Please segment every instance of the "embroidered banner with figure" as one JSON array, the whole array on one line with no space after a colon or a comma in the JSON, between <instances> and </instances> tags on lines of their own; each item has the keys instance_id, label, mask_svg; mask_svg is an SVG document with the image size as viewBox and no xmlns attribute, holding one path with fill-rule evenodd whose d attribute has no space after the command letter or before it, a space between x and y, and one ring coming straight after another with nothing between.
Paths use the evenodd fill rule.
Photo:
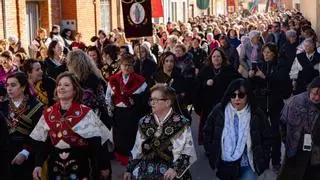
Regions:
<instances>
[{"instance_id":1,"label":"embroidered banner with figure","mask_svg":"<svg viewBox=\"0 0 320 180\"><path fill-rule=\"evenodd\" d=\"M125 33L127 38L134 38L148 36L152 36L153 33L152 28L152 23L151 0L121 0L122 4L124 27Z\"/></svg>"}]
</instances>

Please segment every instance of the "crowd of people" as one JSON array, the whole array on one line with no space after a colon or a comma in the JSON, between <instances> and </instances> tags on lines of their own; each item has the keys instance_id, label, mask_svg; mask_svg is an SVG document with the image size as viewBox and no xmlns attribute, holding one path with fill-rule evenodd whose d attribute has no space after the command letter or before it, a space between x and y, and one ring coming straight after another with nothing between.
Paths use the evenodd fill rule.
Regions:
<instances>
[{"instance_id":1,"label":"crowd of people","mask_svg":"<svg viewBox=\"0 0 320 180\"><path fill-rule=\"evenodd\" d=\"M83 43L81 33L66 29L60 30L59 25L53 25L48 37L46 29L38 28L37 36L27 48L22 47L19 39L14 36L0 41L0 133L1 179L15 180L102 179L111 179L112 171L110 160L114 159L127 168L122 179L163 179L167 180L180 179L193 179L189 168L197 159L194 143L204 146L209 165L213 170L217 169L217 176L222 180L255 180L269 168L276 172L279 180L310 180L319 178L320 158L320 64L319 43L315 32L310 23L300 12L292 10L248 15L228 15L192 17L186 22L171 22L153 25L153 36L130 40L126 40L124 30L119 27L108 34L102 30L92 37L90 45ZM198 139L194 140L191 132L192 112L200 116ZM281 143L285 144L285 157L282 161Z\"/></svg>"}]
</instances>

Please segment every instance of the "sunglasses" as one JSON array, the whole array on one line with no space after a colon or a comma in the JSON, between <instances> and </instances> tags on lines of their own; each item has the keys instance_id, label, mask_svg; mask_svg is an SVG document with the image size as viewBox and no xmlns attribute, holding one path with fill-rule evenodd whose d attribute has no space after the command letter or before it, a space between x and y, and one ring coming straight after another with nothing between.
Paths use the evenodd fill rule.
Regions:
<instances>
[{"instance_id":1,"label":"sunglasses","mask_svg":"<svg viewBox=\"0 0 320 180\"><path fill-rule=\"evenodd\" d=\"M230 99L235 99L237 95L239 97L237 98L243 99L246 95L246 93L241 92L239 93L232 93L230 97L232 98Z\"/></svg>"}]
</instances>

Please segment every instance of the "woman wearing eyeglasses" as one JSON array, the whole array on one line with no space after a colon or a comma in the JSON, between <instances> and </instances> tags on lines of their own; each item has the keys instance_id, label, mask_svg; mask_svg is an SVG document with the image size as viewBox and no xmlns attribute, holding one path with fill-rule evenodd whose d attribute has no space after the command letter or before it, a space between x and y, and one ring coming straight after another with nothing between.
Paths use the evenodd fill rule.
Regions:
<instances>
[{"instance_id":1,"label":"woman wearing eyeglasses","mask_svg":"<svg viewBox=\"0 0 320 180\"><path fill-rule=\"evenodd\" d=\"M111 76L109 79L106 95L106 101L107 103L109 116L113 118L113 134L115 146L115 156L118 161L123 165L127 165L128 161L129 154L134 144L135 139L135 135L137 131L138 124L138 120L148 111L147 98L147 85L143 77L133 72L133 66L134 56L128 54L128 55L121 56L120 63L121 72Z\"/></svg>"},{"instance_id":2,"label":"woman wearing eyeglasses","mask_svg":"<svg viewBox=\"0 0 320 180\"><path fill-rule=\"evenodd\" d=\"M128 164L127 171L124 175L124 180L139 179L157 179L172 180L177 178L185 180L191 180L191 175L188 169L197 160L191 132L190 121L183 116L177 113L172 109L176 96L174 90L165 84L157 84L151 88L151 97L149 102L152 108L152 113L145 116L140 120L138 131L136 135L135 145L131 151L132 158Z\"/></svg>"},{"instance_id":3,"label":"woman wearing eyeglasses","mask_svg":"<svg viewBox=\"0 0 320 180\"><path fill-rule=\"evenodd\" d=\"M224 95L221 102L213 108L207 120L203 130L204 142L204 147L208 157L210 166L213 170L217 168L217 176L222 180L256 180L269 166L270 158L269 154L270 154L270 128L269 123L263 111L256 106L252 90L248 81L240 78L231 82Z\"/></svg>"}]
</instances>

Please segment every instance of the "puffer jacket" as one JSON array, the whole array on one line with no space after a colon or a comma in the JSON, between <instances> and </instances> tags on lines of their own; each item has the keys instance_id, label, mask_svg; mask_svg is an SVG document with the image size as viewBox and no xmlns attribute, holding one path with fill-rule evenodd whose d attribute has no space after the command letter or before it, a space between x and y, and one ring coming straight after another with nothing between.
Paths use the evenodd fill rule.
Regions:
<instances>
[{"instance_id":1,"label":"puffer jacket","mask_svg":"<svg viewBox=\"0 0 320 180\"><path fill-rule=\"evenodd\" d=\"M260 176L265 170L269 168L270 157L272 140L272 133L270 133L270 124L267 118L261 109L257 108L251 108L251 114L250 131L252 144L253 160L255 172ZM222 131L223 133L225 119L224 114L224 108L221 104L217 104L213 109L209 115L203 130L204 141L204 147L209 159L209 163L212 169L218 168L220 163L222 162L221 157L221 145Z\"/></svg>"}]
</instances>

